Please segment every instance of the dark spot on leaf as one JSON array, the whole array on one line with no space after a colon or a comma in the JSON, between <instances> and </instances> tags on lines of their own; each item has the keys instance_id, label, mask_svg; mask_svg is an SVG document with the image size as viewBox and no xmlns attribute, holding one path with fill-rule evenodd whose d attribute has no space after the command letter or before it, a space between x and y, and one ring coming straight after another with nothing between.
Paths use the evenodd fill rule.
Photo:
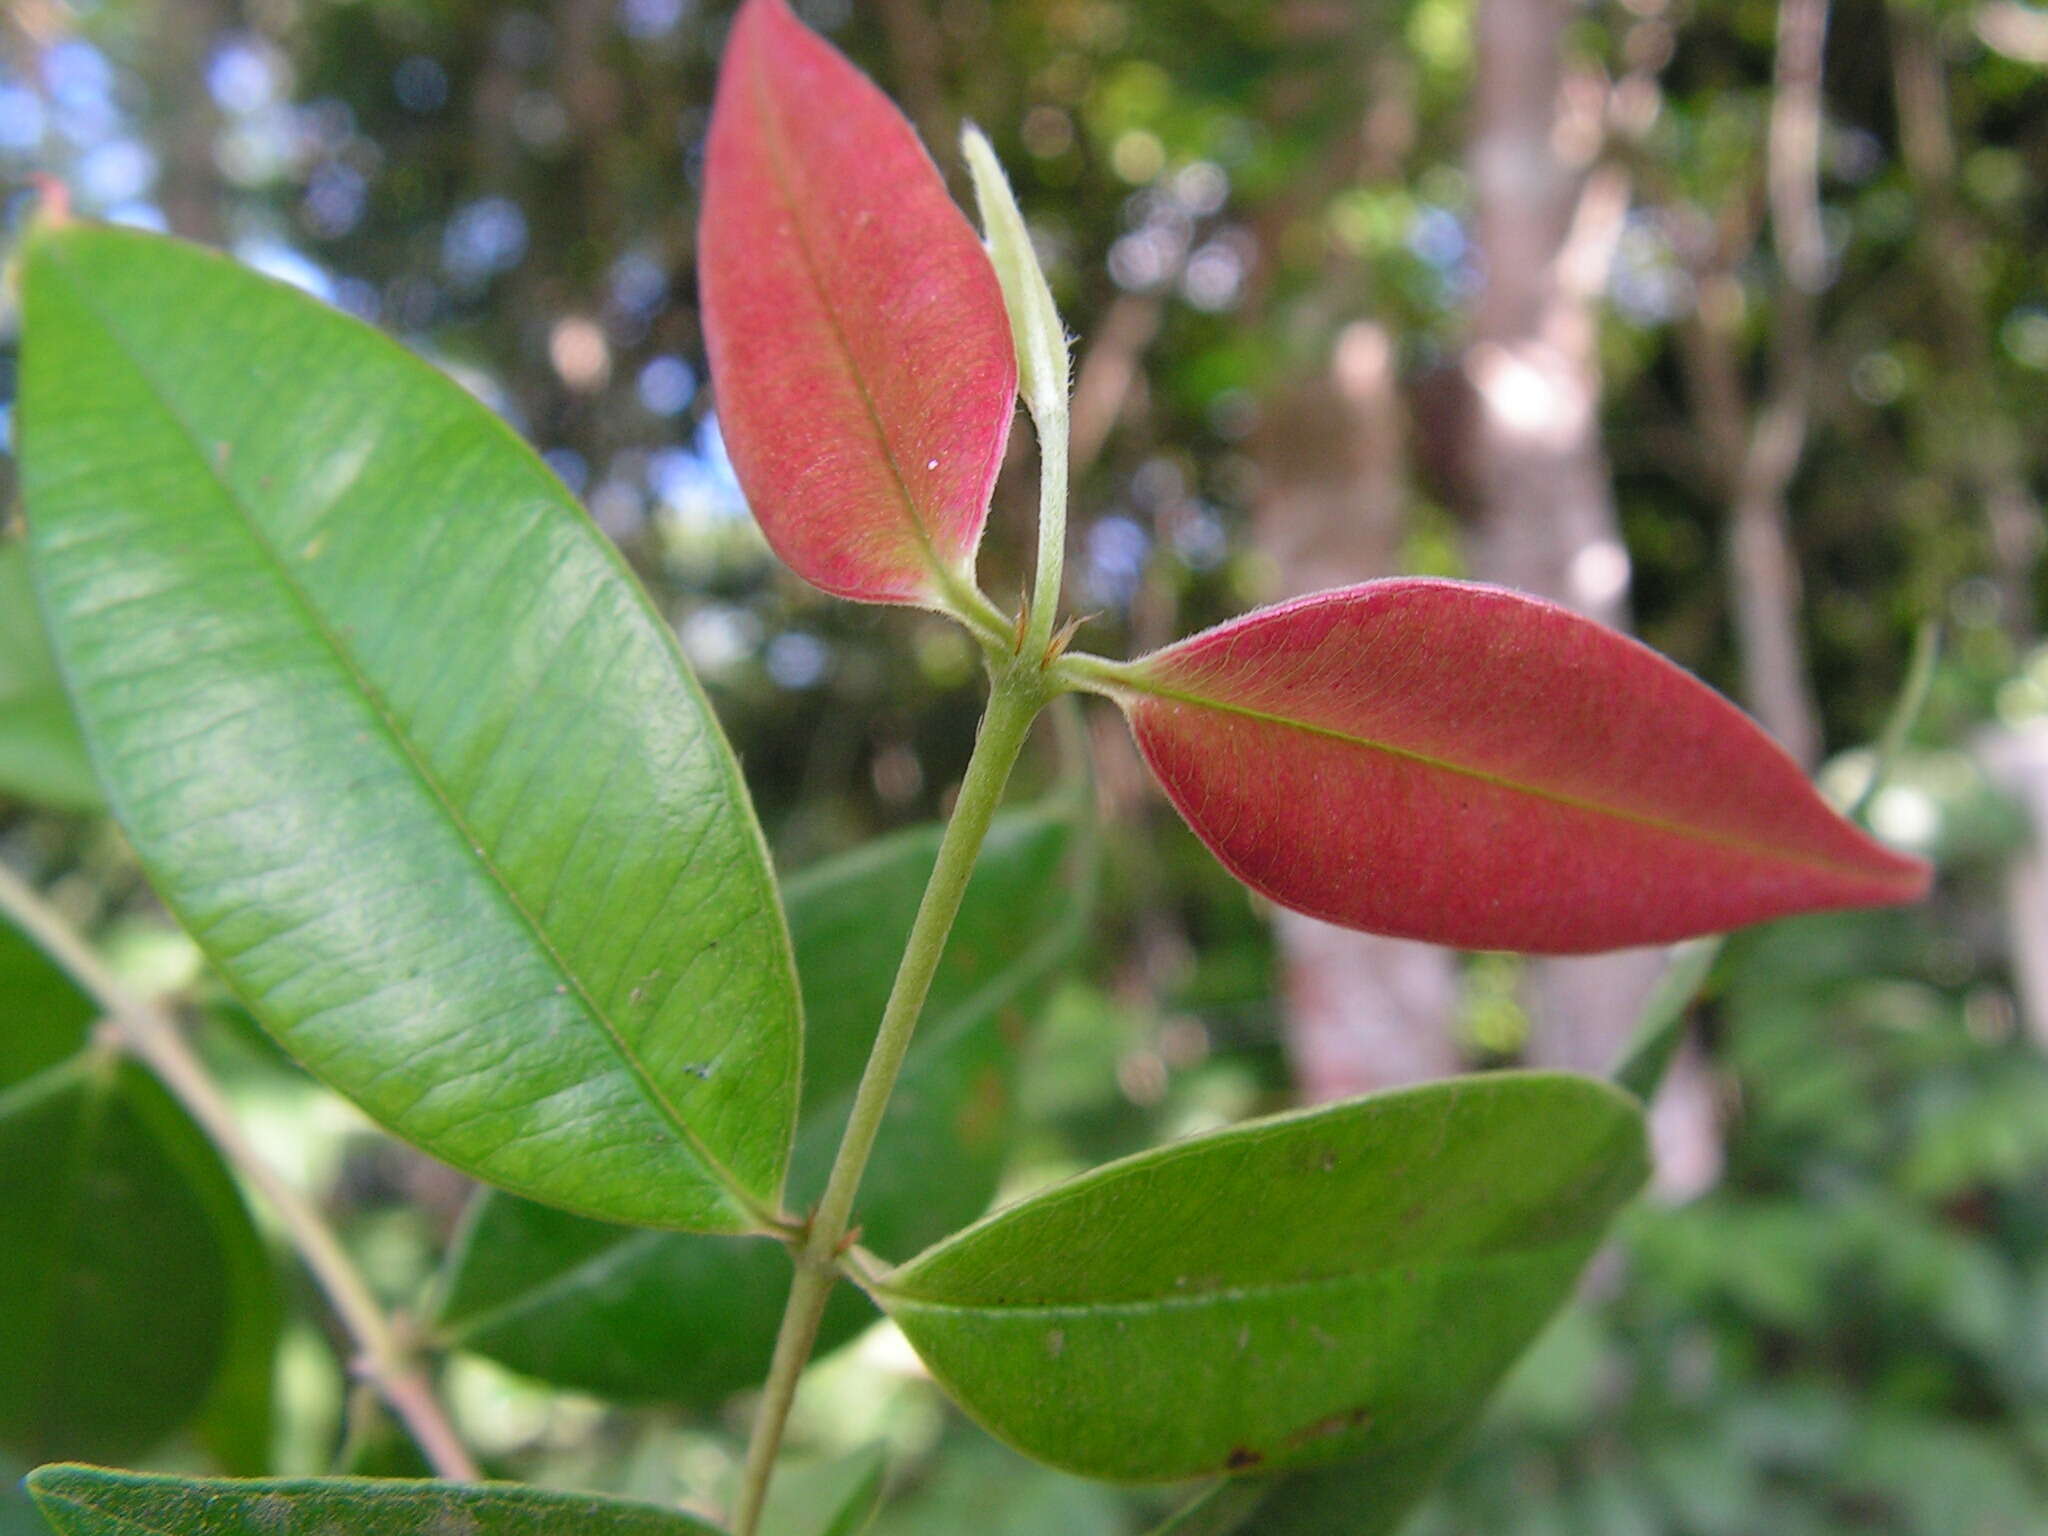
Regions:
<instances>
[{"instance_id":1,"label":"dark spot on leaf","mask_svg":"<svg viewBox=\"0 0 2048 1536\"><path fill-rule=\"evenodd\" d=\"M1360 1405L1351 1409L1329 1415L1293 1432L1287 1437L1286 1444L1291 1448L1298 1448L1315 1441L1343 1434L1360 1428L1370 1422L1371 1412L1367 1405Z\"/></svg>"},{"instance_id":2,"label":"dark spot on leaf","mask_svg":"<svg viewBox=\"0 0 2048 1536\"><path fill-rule=\"evenodd\" d=\"M1225 1467L1234 1471L1247 1469L1261 1464L1265 1458L1263 1453L1241 1446L1232 1449L1226 1458Z\"/></svg>"}]
</instances>

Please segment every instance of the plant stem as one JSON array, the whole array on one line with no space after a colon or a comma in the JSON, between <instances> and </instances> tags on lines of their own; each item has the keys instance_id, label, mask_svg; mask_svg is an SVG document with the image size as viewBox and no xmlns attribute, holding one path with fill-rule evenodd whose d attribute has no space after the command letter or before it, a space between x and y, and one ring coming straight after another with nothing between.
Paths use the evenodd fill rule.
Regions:
<instances>
[{"instance_id":1,"label":"plant stem","mask_svg":"<svg viewBox=\"0 0 2048 1536\"><path fill-rule=\"evenodd\" d=\"M158 1005L129 991L60 913L5 865L0 863L0 910L100 1006L127 1049L144 1062L200 1126L222 1156L273 1209L297 1254L317 1281L358 1350L354 1371L382 1395L439 1476L475 1481L480 1474L399 1332L317 1208L258 1153L243 1132L230 1105L170 1016Z\"/></svg>"},{"instance_id":2,"label":"plant stem","mask_svg":"<svg viewBox=\"0 0 2048 1536\"><path fill-rule=\"evenodd\" d=\"M747 1454L734 1521L735 1536L754 1536L797 1385L812 1350L825 1305L838 1278L838 1263L847 1239L854 1200L912 1036L981 847L1032 722L1053 691L1034 656L1015 659L996 674L990 703L905 949L825 1190L800 1242L793 1246L795 1273Z\"/></svg>"}]
</instances>

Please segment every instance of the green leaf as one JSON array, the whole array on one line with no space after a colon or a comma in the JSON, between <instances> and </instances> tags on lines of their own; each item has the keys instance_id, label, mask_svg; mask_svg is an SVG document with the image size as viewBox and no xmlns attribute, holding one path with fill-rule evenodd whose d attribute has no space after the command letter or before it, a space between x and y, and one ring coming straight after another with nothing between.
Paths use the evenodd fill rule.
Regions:
<instances>
[{"instance_id":1,"label":"green leaf","mask_svg":"<svg viewBox=\"0 0 2048 1536\"><path fill-rule=\"evenodd\" d=\"M966 1433L943 1440L934 1465L881 1512L874 1527L877 1536L1128 1536L1130 1526L1125 1501L1111 1489L1035 1465L982 1436Z\"/></svg>"},{"instance_id":2,"label":"green leaf","mask_svg":"<svg viewBox=\"0 0 2048 1536\"><path fill-rule=\"evenodd\" d=\"M66 1061L83 1047L98 1012L90 999L18 929L0 919L0 1093Z\"/></svg>"},{"instance_id":3,"label":"green leaf","mask_svg":"<svg viewBox=\"0 0 2048 1536\"><path fill-rule=\"evenodd\" d=\"M24 549L17 541L0 541L0 794L63 810L89 810L101 807L101 796L38 617Z\"/></svg>"},{"instance_id":4,"label":"green leaf","mask_svg":"<svg viewBox=\"0 0 2048 1536\"><path fill-rule=\"evenodd\" d=\"M452 1536L717 1536L716 1528L680 1512L612 1499L509 1484L476 1485L433 1481L348 1478L249 1481L147 1475L60 1464L37 1469L28 1479L29 1489L61 1536Z\"/></svg>"},{"instance_id":5,"label":"green leaf","mask_svg":"<svg viewBox=\"0 0 2048 1536\"><path fill-rule=\"evenodd\" d=\"M485 1193L474 1208L451 1260L439 1325L445 1339L529 1374L620 1400L714 1404L763 1375L778 1326L790 1268L782 1249L761 1243L638 1231L589 1222L503 1195ZM1044 983L1069 956L1090 908L1090 850L1079 796L998 817L976 868L880 1138L859 1211L866 1245L885 1254L910 1254L987 1209L1010 1141L1017 1045ZM804 1110L791 1172L791 1200L800 1204L820 1194L938 843L938 827L887 837L789 880L785 896L807 1005ZM857 1291L842 1287L827 1312L819 1347L831 1349L874 1319Z\"/></svg>"},{"instance_id":6,"label":"green leaf","mask_svg":"<svg viewBox=\"0 0 2048 1536\"><path fill-rule=\"evenodd\" d=\"M1144 1482L1351 1460L1400 1464L1459 1431L1567 1293L1612 1215L1647 1173L1641 1114L1624 1094L1590 1079L1534 1072L1456 1079L1243 1125L1113 1163L994 1215L882 1279L874 1293L941 1382L993 1433L1040 1460L1090 1477Z\"/></svg>"},{"instance_id":7,"label":"green leaf","mask_svg":"<svg viewBox=\"0 0 2048 1536\"><path fill-rule=\"evenodd\" d=\"M205 1187L216 1192L213 1215L227 1272L228 1331L214 1385L195 1425L197 1437L220 1469L238 1476L258 1475L271 1469L275 1408L274 1395L278 1346L284 1322L284 1307L276 1267L239 1197L231 1208L217 1202L220 1186L209 1180Z\"/></svg>"},{"instance_id":8,"label":"green leaf","mask_svg":"<svg viewBox=\"0 0 2048 1536\"><path fill-rule=\"evenodd\" d=\"M1461 1446L1455 1432L1434 1443L1419 1444L1402 1453L1361 1462L1291 1472L1275 1477L1225 1479L1216 1483L1152 1534L1161 1536L1317 1536L1394 1536L1430 1489Z\"/></svg>"},{"instance_id":9,"label":"green leaf","mask_svg":"<svg viewBox=\"0 0 2048 1536\"><path fill-rule=\"evenodd\" d=\"M834 1461L778 1467L763 1510L762 1528L770 1536L862 1536L874 1520L883 1492L887 1461L885 1449L876 1444Z\"/></svg>"},{"instance_id":10,"label":"green leaf","mask_svg":"<svg viewBox=\"0 0 2048 1536\"><path fill-rule=\"evenodd\" d=\"M1645 1006L1639 1026L1610 1074L1615 1084L1645 1103L1655 1095L1682 1042L1685 1022L1692 1004L1706 982L1725 941L1717 936L1688 941L1675 947Z\"/></svg>"},{"instance_id":11,"label":"green leaf","mask_svg":"<svg viewBox=\"0 0 2048 1536\"><path fill-rule=\"evenodd\" d=\"M1208 1485L1189 1502L1152 1531L1151 1536L1230 1536L1243 1528L1277 1485L1274 1481L1250 1478L1225 1478Z\"/></svg>"},{"instance_id":12,"label":"green leaf","mask_svg":"<svg viewBox=\"0 0 2048 1536\"><path fill-rule=\"evenodd\" d=\"M673 639L612 548L530 450L457 385L356 321L205 251L137 232L73 225L35 232L27 249L19 442L32 560L57 654L114 810L161 894L258 1017L303 1063L397 1134L480 1178L596 1217L697 1230L750 1231L777 1202L794 1119L800 1032L794 973L764 848L732 756Z\"/></svg>"},{"instance_id":13,"label":"green leaf","mask_svg":"<svg viewBox=\"0 0 2048 1536\"><path fill-rule=\"evenodd\" d=\"M119 1457L199 1416L201 1435L227 1465L241 1468L268 1454L271 1367L280 1314L273 1266L228 1172L203 1134L146 1074L87 1044L97 1010L76 984L11 925L0 921L0 1182L0 1344L0 1444L31 1461L57 1455Z\"/></svg>"},{"instance_id":14,"label":"green leaf","mask_svg":"<svg viewBox=\"0 0 2048 1536\"><path fill-rule=\"evenodd\" d=\"M143 1070L90 1050L0 1094L0 1254L0 1444L29 1461L67 1456L113 1461L134 1457L202 1413L230 1361L246 1372L266 1364L276 1322L267 1262L240 1198L214 1150L175 1102Z\"/></svg>"}]
</instances>

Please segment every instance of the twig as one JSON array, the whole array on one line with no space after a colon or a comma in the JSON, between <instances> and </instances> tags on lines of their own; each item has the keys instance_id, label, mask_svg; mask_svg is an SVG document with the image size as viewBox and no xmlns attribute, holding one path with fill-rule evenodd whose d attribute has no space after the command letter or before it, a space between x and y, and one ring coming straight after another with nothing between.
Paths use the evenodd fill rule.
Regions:
<instances>
[{"instance_id":1,"label":"twig","mask_svg":"<svg viewBox=\"0 0 2048 1536\"><path fill-rule=\"evenodd\" d=\"M258 1153L243 1132L229 1104L170 1016L160 1006L129 991L61 914L6 866L0 863L0 909L40 949L72 977L102 1009L129 1050L144 1062L196 1121L221 1154L262 1197L279 1218L295 1251L322 1289L358 1350L354 1371L379 1392L411 1434L437 1475L475 1481L480 1474L398 1331L320 1212Z\"/></svg>"},{"instance_id":2,"label":"twig","mask_svg":"<svg viewBox=\"0 0 2048 1536\"><path fill-rule=\"evenodd\" d=\"M997 674L990 703L914 923L824 1191L802 1237L792 1245L796 1270L747 1452L733 1525L736 1536L755 1536L798 1381L809 1358L824 1309L840 1273L856 1195L898 1075L980 849L1032 722L1052 692L1035 657L1018 657Z\"/></svg>"}]
</instances>

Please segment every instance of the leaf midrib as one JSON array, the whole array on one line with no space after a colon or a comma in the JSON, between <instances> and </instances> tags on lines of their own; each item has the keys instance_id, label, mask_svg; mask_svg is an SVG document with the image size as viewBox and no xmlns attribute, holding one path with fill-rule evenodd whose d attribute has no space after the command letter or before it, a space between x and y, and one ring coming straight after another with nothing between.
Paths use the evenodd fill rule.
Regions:
<instances>
[{"instance_id":1,"label":"leaf midrib","mask_svg":"<svg viewBox=\"0 0 2048 1536\"><path fill-rule=\"evenodd\" d=\"M799 256L862 406L917 547L931 576L943 585L949 569L940 561L919 505L911 493L873 393L853 351L833 297L823 281L819 260L809 241L793 183L791 159L761 50L755 49L749 76L764 125L766 156Z\"/></svg>"},{"instance_id":2,"label":"leaf midrib","mask_svg":"<svg viewBox=\"0 0 2048 1536\"><path fill-rule=\"evenodd\" d=\"M1274 1298L1379 1285L1395 1279L1401 1270L1469 1272L1511 1263L1537 1261L1596 1243L1608 1219L1604 1214L1589 1229L1539 1243L1406 1263L1372 1265L1341 1273L1274 1281L1191 1288L1113 1300L1070 1302L951 1302L897 1290L885 1283L873 1288L893 1312L907 1310L1003 1318L1138 1317L1241 1303L1255 1303Z\"/></svg>"},{"instance_id":3,"label":"leaf midrib","mask_svg":"<svg viewBox=\"0 0 2048 1536\"><path fill-rule=\"evenodd\" d=\"M200 434L181 412L116 319L97 302L88 283L72 271L61 248L54 241L46 246L50 270L61 275L82 310L99 325L186 446L274 575L278 583L369 708L378 726L422 787L448 818L463 847L491 887L525 928L590 1019L599 1026L643 1098L722 1189L741 1218L759 1220L759 1202L707 1147L655 1082L614 1023L500 869L432 769L402 729L382 695L325 620L316 604L290 571L249 508L206 450Z\"/></svg>"},{"instance_id":4,"label":"leaf midrib","mask_svg":"<svg viewBox=\"0 0 2048 1536\"><path fill-rule=\"evenodd\" d=\"M1263 711L1166 684L1133 668L1116 680L1122 688L1152 697L1301 732L1412 763L1434 771L1488 785L1543 802L1748 855L1770 863L1809 867L1847 879L1884 881L1904 887L1905 876L1882 874L1820 855L1787 856L1781 847L1545 788L1413 749L1308 721Z\"/></svg>"}]
</instances>

